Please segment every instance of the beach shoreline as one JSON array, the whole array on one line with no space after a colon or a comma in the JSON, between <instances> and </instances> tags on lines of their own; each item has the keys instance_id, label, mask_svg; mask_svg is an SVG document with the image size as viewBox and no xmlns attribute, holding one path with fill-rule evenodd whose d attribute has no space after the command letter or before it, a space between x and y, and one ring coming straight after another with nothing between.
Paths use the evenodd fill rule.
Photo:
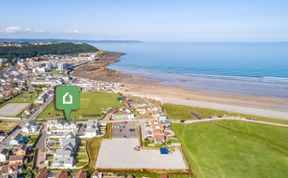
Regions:
<instances>
[{"instance_id":1,"label":"beach shoreline","mask_svg":"<svg viewBox=\"0 0 288 178\"><path fill-rule=\"evenodd\" d=\"M100 60L86 64L75 71L73 75L77 77L113 82L119 82L124 85L123 92L124 93L133 95L151 97L160 100L165 103L170 103L182 105L194 106L213 109L229 111L230 112L236 112L244 114L256 115L266 117L284 119L288 119L288 113L286 109L288 105L288 99L283 98L237 94L232 93L204 91L206 90L189 89L182 87L165 85L160 81L148 79L146 76L136 75L122 71L109 68L108 65L113 63L118 62L123 53L114 53L109 52L108 56L104 57Z\"/></svg>"}]
</instances>

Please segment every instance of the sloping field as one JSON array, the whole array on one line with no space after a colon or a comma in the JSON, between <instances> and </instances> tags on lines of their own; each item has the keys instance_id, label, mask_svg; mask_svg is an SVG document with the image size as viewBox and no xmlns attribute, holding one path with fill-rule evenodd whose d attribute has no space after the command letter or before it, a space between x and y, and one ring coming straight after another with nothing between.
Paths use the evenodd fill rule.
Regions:
<instances>
[{"instance_id":1,"label":"sloping field","mask_svg":"<svg viewBox=\"0 0 288 178\"><path fill-rule=\"evenodd\" d=\"M72 111L71 116L71 118L81 119L79 118L83 117L94 117L101 116L102 114L101 110L102 108L115 107L119 107L122 105L121 104L117 98L120 97L118 94L112 93L92 92L88 92L86 93L81 93L80 96L80 109L76 111ZM63 112L55 109L54 102L52 102L38 117L38 119L44 120L49 119L54 119L63 117Z\"/></svg>"},{"instance_id":2,"label":"sloping field","mask_svg":"<svg viewBox=\"0 0 288 178\"><path fill-rule=\"evenodd\" d=\"M269 178L271 177L284 178L288 177L288 129L284 127L280 127L261 124L250 123L238 121L215 121L213 122L186 124L173 124L173 127L181 144L188 163L195 177L200 178L213 178L217 177L238 178L246 177L261 178Z\"/></svg>"}]
</instances>

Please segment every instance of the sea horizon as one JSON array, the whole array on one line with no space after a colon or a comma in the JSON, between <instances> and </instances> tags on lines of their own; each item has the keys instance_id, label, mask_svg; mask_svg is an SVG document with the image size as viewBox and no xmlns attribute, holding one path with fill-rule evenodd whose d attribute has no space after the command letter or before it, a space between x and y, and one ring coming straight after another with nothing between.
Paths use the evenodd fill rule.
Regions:
<instances>
[{"instance_id":1,"label":"sea horizon","mask_svg":"<svg viewBox=\"0 0 288 178\"><path fill-rule=\"evenodd\" d=\"M285 51L288 49L288 44L284 43L233 43L229 42L225 43L207 43L203 42L199 43L145 43L136 44L124 43L119 44L103 43L90 43L100 49L109 51L122 52L126 54L119 59L119 62L109 65L109 68L135 75L142 76L147 79L156 80L165 85L170 85L184 88L226 93L273 97L282 98L288 97L288 52Z\"/></svg>"}]
</instances>

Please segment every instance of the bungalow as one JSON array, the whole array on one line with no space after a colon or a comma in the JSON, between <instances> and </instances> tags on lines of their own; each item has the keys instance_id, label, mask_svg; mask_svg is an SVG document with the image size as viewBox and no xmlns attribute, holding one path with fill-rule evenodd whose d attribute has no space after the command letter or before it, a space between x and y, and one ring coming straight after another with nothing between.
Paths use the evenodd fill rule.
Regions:
<instances>
[{"instance_id":1,"label":"bungalow","mask_svg":"<svg viewBox=\"0 0 288 178\"><path fill-rule=\"evenodd\" d=\"M145 114L147 111L146 105L144 104L140 104L136 105L136 111L140 114Z\"/></svg>"},{"instance_id":2,"label":"bungalow","mask_svg":"<svg viewBox=\"0 0 288 178\"><path fill-rule=\"evenodd\" d=\"M18 146L20 144L26 144L28 141L27 137L20 134L18 134L15 138L11 139L9 143L11 147L12 146Z\"/></svg>"},{"instance_id":3,"label":"bungalow","mask_svg":"<svg viewBox=\"0 0 288 178\"><path fill-rule=\"evenodd\" d=\"M76 139L74 138L70 138L66 139L62 139L58 140L60 141L60 147L61 149L74 151L76 146Z\"/></svg>"},{"instance_id":4,"label":"bungalow","mask_svg":"<svg viewBox=\"0 0 288 178\"><path fill-rule=\"evenodd\" d=\"M9 165L22 165L24 161L24 156L12 155L10 156L9 157Z\"/></svg>"},{"instance_id":5,"label":"bungalow","mask_svg":"<svg viewBox=\"0 0 288 178\"><path fill-rule=\"evenodd\" d=\"M74 178L87 178L87 173L82 171L83 170L80 170L74 173Z\"/></svg>"},{"instance_id":6,"label":"bungalow","mask_svg":"<svg viewBox=\"0 0 288 178\"><path fill-rule=\"evenodd\" d=\"M94 137L100 134L101 134L101 130L97 128L86 128L85 131L85 135L83 136L88 137Z\"/></svg>"},{"instance_id":7,"label":"bungalow","mask_svg":"<svg viewBox=\"0 0 288 178\"><path fill-rule=\"evenodd\" d=\"M166 123L167 119L167 116L159 116L159 118L158 118L161 123Z\"/></svg>"},{"instance_id":8,"label":"bungalow","mask_svg":"<svg viewBox=\"0 0 288 178\"><path fill-rule=\"evenodd\" d=\"M58 172L54 171L53 172L49 172L47 178L67 178L68 177L68 173L65 171L56 171Z\"/></svg>"},{"instance_id":9,"label":"bungalow","mask_svg":"<svg viewBox=\"0 0 288 178\"><path fill-rule=\"evenodd\" d=\"M72 151L71 150L67 150L60 149L56 150L56 152L54 154L54 158L64 157L68 158L72 156Z\"/></svg>"},{"instance_id":10,"label":"bungalow","mask_svg":"<svg viewBox=\"0 0 288 178\"><path fill-rule=\"evenodd\" d=\"M10 146L18 146L19 144L17 140L15 139L11 139L9 143Z\"/></svg>"},{"instance_id":11,"label":"bungalow","mask_svg":"<svg viewBox=\"0 0 288 178\"><path fill-rule=\"evenodd\" d=\"M2 176L0 173L0 176L4 178L5 177L17 177L18 175L18 166L5 164L5 165L2 166Z\"/></svg>"},{"instance_id":12,"label":"bungalow","mask_svg":"<svg viewBox=\"0 0 288 178\"><path fill-rule=\"evenodd\" d=\"M36 174L35 178L47 178L48 176L48 171L46 170L42 170L40 171Z\"/></svg>"},{"instance_id":13,"label":"bungalow","mask_svg":"<svg viewBox=\"0 0 288 178\"><path fill-rule=\"evenodd\" d=\"M1 142L6 138L7 134L3 132L1 132L0 135L0 142Z\"/></svg>"},{"instance_id":14,"label":"bungalow","mask_svg":"<svg viewBox=\"0 0 288 178\"><path fill-rule=\"evenodd\" d=\"M54 156L53 161L51 165L52 168L73 168L74 164L74 158L72 157L55 157Z\"/></svg>"},{"instance_id":15,"label":"bungalow","mask_svg":"<svg viewBox=\"0 0 288 178\"><path fill-rule=\"evenodd\" d=\"M7 149L3 148L1 149L0 150L0 163L6 162L7 159L9 155L9 151Z\"/></svg>"},{"instance_id":16,"label":"bungalow","mask_svg":"<svg viewBox=\"0 0 288 178\"><path fill-rule=\"evenodd\" d=\"M153 140L156 143L160 144L165 142L166 138L164 130L164 128L163 124L158 121L159 120L153 119L148 122L147 127L144 127L146 135L146 138L149 139Z\"/></svg>"},{"instance_id":17,"label":"bungalow","mask_svg":"<svg viewBox=\"0 0 288 178\"><path fill-rule=\"evenodd\" d=\"M85 123L86 127L84 133L84 137L94 137L101 134L101 127L99 122L97 121L88 121L87 123L86 121L86 125Z\"/></svg>"},{"instance_id":18,"label":"bungalow","mask_svg":"<svg viewBox=\"0 0 288 178\"><path fill-rule=\"evenodd\" d=\"M22 132L28 134L29 133L33 133L38 132L39 128L39 126L35 125L27 124L22 128Z\"/></svg>"},{"instance_id":19,"label":"bungalow","mask_svg":"<svg viewBox=\"0 0 288 178\"><path fill-rule=\"evenodd\" d=\"M26 152L26 146L24 145L20 145L17 147L12 149L12 153L15 155L20 156L25 156Z\"/></svg>"},{"instance_id":20,"label":"bungalow","mask_svg":"<svg viewBox=\"0 0 288 178\"><path fill-rule=\"evenodd\" d=\"M131 120L135 118L135 115L133 114L112 114L112 119L115 120Z\"/></svg>"}]
</instances>

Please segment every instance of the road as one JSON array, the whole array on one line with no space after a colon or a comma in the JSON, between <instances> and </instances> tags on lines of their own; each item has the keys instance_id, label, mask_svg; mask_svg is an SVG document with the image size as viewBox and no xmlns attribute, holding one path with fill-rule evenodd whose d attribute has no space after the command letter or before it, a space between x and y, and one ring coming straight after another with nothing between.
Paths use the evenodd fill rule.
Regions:
<instances>
[{"instance_id":1,"label":"road","mask_svg":"<svg viewBox=\"0 0 288 178\"><path fill-rule=\"evenodd\" d=\"M9 135L4 139L0 145L0 148L4 146L8 146L8 145L12 138L16 137L21 131L23 126L25 126L28 122L32 123L31 122L35 121L35 120L40 113L54 100L54 97L50 97L47 101L46 103L45 103L41 106L30 116L29 117L28 119L24 120L23 121L16 130Z\"/></svg>"},{"instance_id":2,"label":"road","mask_svg":"<svg viewBox=\"0 0 288 178\"><path fill-rule=\"evenodd\" d=\"M185 122L181 122L181 120L169 120L173 123L177 123L190 124L194 123L215 121L224 120L229 120L244 121L246 122L257 123L271 125L275 126L288 127L288 125L286 124L275 123L263 121L257 120L252 120L244 118L236 117L218 117L216 118L209 118L198 120L185 120Z\"/></svg>"}]
</instances>

